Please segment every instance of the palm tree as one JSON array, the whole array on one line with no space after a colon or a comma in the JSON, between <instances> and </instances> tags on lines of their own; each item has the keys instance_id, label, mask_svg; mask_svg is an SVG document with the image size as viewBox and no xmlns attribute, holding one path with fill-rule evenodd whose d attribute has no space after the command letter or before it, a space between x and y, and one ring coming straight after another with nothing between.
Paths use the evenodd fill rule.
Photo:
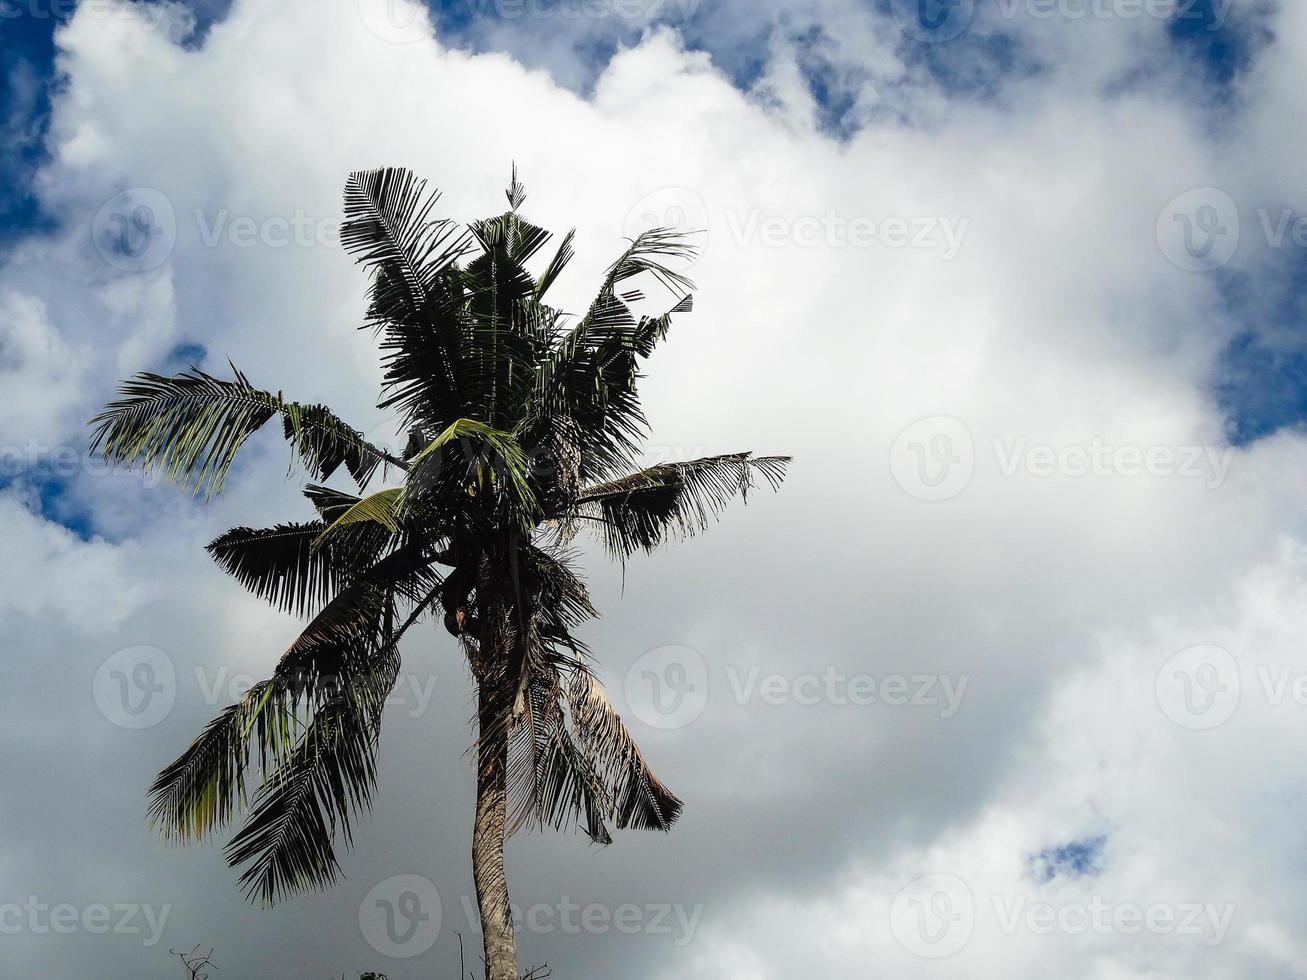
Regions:
<instances>
[{"instance_id":1,"label":"palm tree","mask_svg":"<svg viewBox=\"0 0 1307 980\"><path fill-rule=\"evenodd\" d=\"M340 876L333 840L350 841L354 819L371 807L382 705L398 679L400 638L419 620L436 614L461 645L477 690L476 789L473 864L488 980L517 980L517 966L503 855L505 837L524 825L579 826L596 842L610 843L610 827L669 830L683 804L655 775L602 691L576 627L596 615L568 546L578 529L593 529L617 560L697 531L759 478L778 487L789 459L741 453L639 468L637 453L647 427L638 396L639 364L666 334L672 313L690 311L691 283L671 267L694 253L685 236L664 228L644 232L612 263L585 315L572 319L544 299L574 253L570 231L535 276L526 267L552 236L518 214L525 195L514 168L507 213L463 227L432 216L439 194L402 168L353 173L345 188L342 242L372 276L367 321L379 336L385 375L380 407L393 409L408 443L401 454L374 445L323 405L303 404L255 387L233 364L230 380L192 369L175 377L138 373L95 420L92 448L114 464L143 467L207 497L219 492L240 447L273 418L315 482L304 488L318 518L262 529L234 528L207 546L216 561L256 595L309 621L270 676L215 718L151 787L150 820L167 839L196 840L245 816L226 853L248 897L269 904L301 889L326 887ZM636 315L646 289L667 294L665 314ZM360 494L321 485L343 465ZM262 780L247 811L247 772ZM393 470L402 483L365 491Z\"/></svg>"}]
</instances>

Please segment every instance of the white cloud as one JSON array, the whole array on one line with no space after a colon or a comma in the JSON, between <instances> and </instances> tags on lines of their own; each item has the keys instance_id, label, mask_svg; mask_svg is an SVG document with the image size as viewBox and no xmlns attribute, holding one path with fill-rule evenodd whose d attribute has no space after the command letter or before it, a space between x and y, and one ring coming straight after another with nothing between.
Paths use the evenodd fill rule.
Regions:
<instances>
[{"instance_id":1,"label":"white cloud","mask_svg":"<svg viewBox=\"0 0 1307 980\"><path fill-rule=\"evenodd\" d=\"M85 352L71 350L57 330L49 323L45 306L38 298L13 291L0 292L0 390L7 406L0 432L0 440L15 451L50 449L49 443L66 430L70 412L79 402L78 385L90 359Z\"/></svg>"},{"instance_id":2,"label":"white cloud","mask_svg":"<svg viewBox=\"0 0 1307 980\"><path fill-rule=\"evenodd\" d=\"M1293 975L1302 954L1292 911L1302 899L1301 874L1284 856L1299 838L1291 808L1300 800L1305 767L1293 737L1304 713L1301 682L1307 663L1296 637L1303 626L1304 568L1300 545L1237 581L1218 601L1181 619L1163 622L1128 643L1102 636L1085 664L1060 682L1012 755L1013 764L977 817L954 832L884 860L852 866L812 899L796 900L779 889L757 897L708 934L688 964L664 975L726 976L725 963L766 950L748 976L775 977L836 972L867 962L895 976L974 977L978 969L1003 976L1032 977L1057 969L1078 977L1208 977ZM1218 643L1235 655L1241 698L1228 719L1212 730L1190 729L1168 714L1173 678L1163 669L1171 652L1197 644ZM1052 841L1062 843L1106 833L1100 874L1083 877L1065 873L1048 883L1032 879L1025 858ZM894 899L921 876L948 876L930 885L925 908L907 909ZM776 943L778 934L823 937L810 945ZM931 910L928 895L946 894L951 905ZM959 917L951 923L935 914L946 908Z\"/></svg>"}]
</instances>

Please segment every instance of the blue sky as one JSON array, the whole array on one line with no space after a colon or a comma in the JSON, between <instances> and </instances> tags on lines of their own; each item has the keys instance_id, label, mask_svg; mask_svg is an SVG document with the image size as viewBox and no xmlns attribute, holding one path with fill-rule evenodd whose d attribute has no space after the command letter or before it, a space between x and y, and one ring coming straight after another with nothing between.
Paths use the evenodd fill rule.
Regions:
<instances>
[{"instance_id":1,"label":"blue sky","mask_svg":"<svg viewBox=\"0 0 1307 980\"><path fill-rule=\"evenodd\" d=\"M4 153L5 172L11 175L0 198L0 241L9 241L34 227L39 220L39 210L31 189L33 170L42 158L42 140L48 121L50 88L53 83L54 35L55 21L23 17L0 22L5 52L5 70L0 80L0 119L4 120L6 137Z\"/></svg>"}]
</instances>

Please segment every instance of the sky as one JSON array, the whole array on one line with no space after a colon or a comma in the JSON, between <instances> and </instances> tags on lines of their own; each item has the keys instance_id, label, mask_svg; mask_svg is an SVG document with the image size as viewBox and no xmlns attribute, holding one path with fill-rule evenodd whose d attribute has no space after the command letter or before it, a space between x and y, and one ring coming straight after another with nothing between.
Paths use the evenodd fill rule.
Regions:
<instances>
[{"instance_id":1,"label":"sky","mask_svg":"<svg viewBox=\"0 0 1307 980\"><path fill-rule=\"evenodd\" d=\"M89 458L86 422L135 371L230 370L299 401L324 402L379 443L399 441L376 401L381 369L363 321L366 282L334 238L347 173L406 165L442 189L442 213L460 222L498 212L514 161L528 191L525 214L559 233L576 226L577 257L556 287L565 309L581 309L624 239L655 223L702 229L696 301L647 365L650 461L746 450L796 457L783 490L732 509L707 534L617 568L588 543L581 559L602 617L585 631L613 700L686 811L670 834L624 833L604 849L575 834L522 832L507 849L523 967L547 962L557 977L703 980L808 976L1037 980L1281 980L1307 976L1303 721L1307 714L1307 351L1300 325L1307 293L1307 193L1301 125L1307 7L1261 0L464 0L429 8L404 0L238 0L195 4L11 0L0 5L0 506L0 650L0 977L185 977L171 950L212 949L217 978L449 977L478 947L471 876L471 682L450 637L434 627L405 638L403 671L382 732L380 790L335 888L265 909L247 905L217 843L164 847L145 824L146 786L208 720L270 670L298 627L214 568L202 546L227 528L308 518L301 480L273 432L252 439L221 496L210 503Z\"/></svg>"}]
</instances>

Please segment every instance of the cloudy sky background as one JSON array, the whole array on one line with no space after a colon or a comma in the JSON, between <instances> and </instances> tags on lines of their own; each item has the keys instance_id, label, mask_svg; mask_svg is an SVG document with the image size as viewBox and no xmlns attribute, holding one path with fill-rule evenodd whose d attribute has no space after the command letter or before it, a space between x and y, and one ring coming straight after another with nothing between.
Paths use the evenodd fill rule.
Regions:
<instances>
[{"instance_id":1,"label":"cloudy sky background","mask_svg":"<svg viewBox=\"0 0 1307 980\"><path fill-rule=\"evenodd\" d=\"M145 786L247 679L265 677L297 626L243 593L201 550L221 530L306 516L282 443L257 437L213 504L86 461L86 420L131 372L237 365L258 385L331 406L380 441L395 439L375 401L380 374L371 337L359 331L366 283L331 238L346 173L383 164L409 166L443 189L444 213L463 220L500 211L511 160L528 187L527 215L560 232L576 225L578 255L557 289L578 310L627 234L665 220L707 228L696 304L649 363L650 459L749 449L797 457L783 492L734 509L707 535L616 570L591 548L584 561L603 617L587 634L613 698L687 811L671 835L624 835L603 851L576 835L523 834L509 845L511 896L530 915L519 938L523 965L548 961L557 977L680 978L838 976L1277 980L1307 975L1304 801L1307 634L1307 355L1301 339L1307 204L1301 125L1307 7L1256 0L884 2L452 3L430 10L398 0L170 5L84 2L75 14L27 0L5 6L0 216L0 646L0 977L180 976L167 949L212 944L221 977L453 976L461 931L470 952L470 684L452 641L434 628L406 640L404 678L383 734L381 792L336 889L263 911L245 904L218 846L163 849L144 825ZM421 875L441 899L416 942L388 951L374 912L399 875ZM145 662L174 678L144 716L115 710L112 673ZM58 933L31 903L72 905L76 922ZM163 932L116 911L147 905Z\"/></svg>"}]
</instances>

